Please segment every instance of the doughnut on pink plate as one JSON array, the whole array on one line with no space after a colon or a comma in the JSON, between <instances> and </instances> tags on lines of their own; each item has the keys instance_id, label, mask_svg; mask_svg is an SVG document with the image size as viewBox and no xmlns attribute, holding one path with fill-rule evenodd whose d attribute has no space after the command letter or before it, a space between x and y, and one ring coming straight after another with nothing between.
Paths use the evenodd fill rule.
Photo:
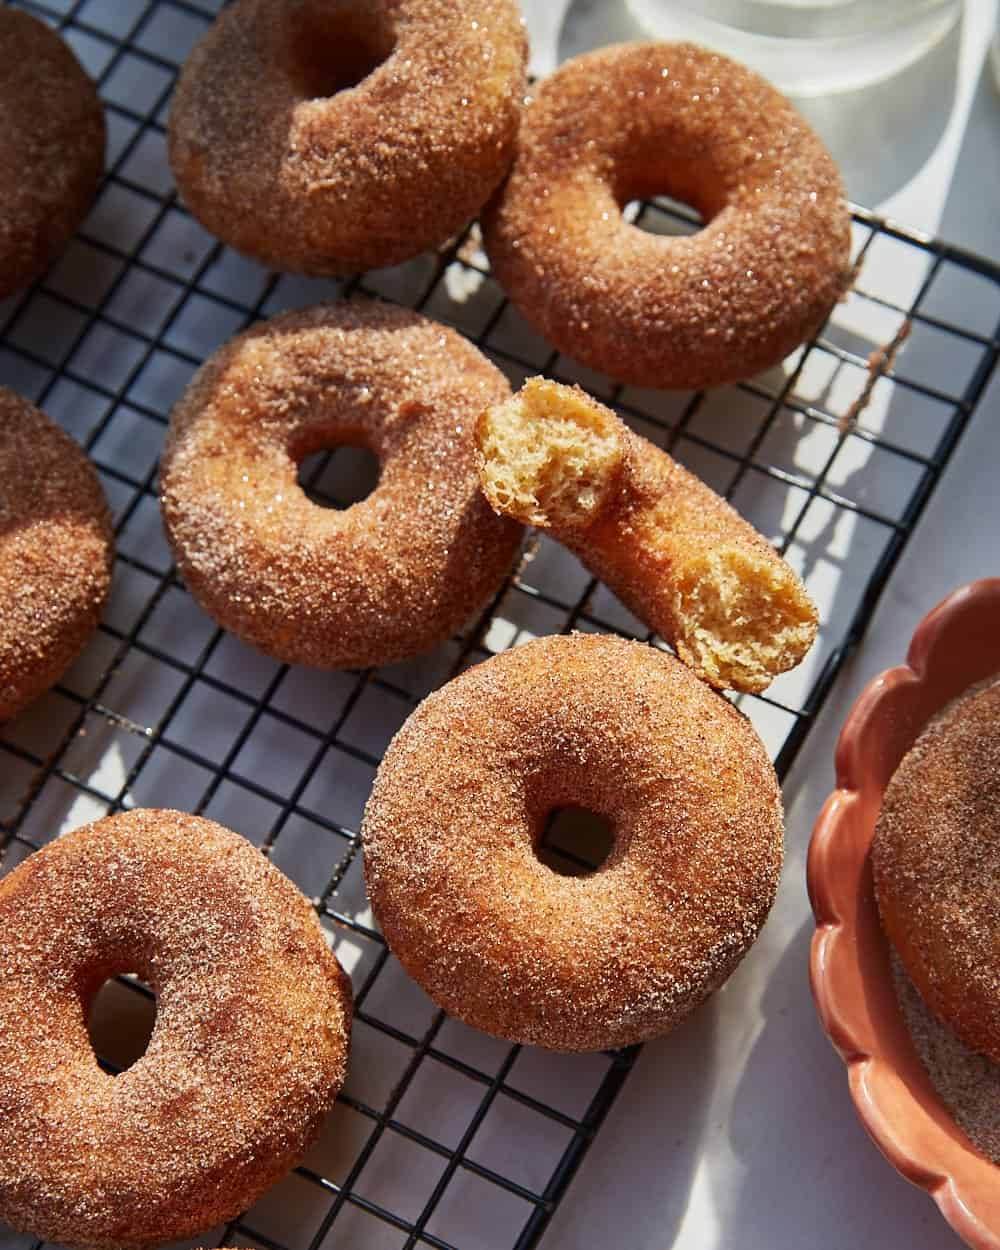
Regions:
<instances>
[{"instance_id":1,"label":"doughnut on pink plate","mask_svg":"<svg viewBox=\"0 0 1000 1250\"><path fill-rule=\"evenodd\" d=\"M959 1236L976 1250L1000 1250L1000 1168L975 1150L935 1091L917 1055L898 1008L890 966L888 946L880 926L874 894L869 852L883 792L897 765L932 716L967 687L1000 671L1000 577L971 583L950 595L921 622L911 641L905 664L880 674L862 691L842 729L836 752L837 789L830 795L814 828L808 862L808 884L817 926L811 950L811 984L824 1029L847 1065L849 1088L862 1122L880 1150L905 1178L928 1192Z\"/></svg>"}]
</instances>

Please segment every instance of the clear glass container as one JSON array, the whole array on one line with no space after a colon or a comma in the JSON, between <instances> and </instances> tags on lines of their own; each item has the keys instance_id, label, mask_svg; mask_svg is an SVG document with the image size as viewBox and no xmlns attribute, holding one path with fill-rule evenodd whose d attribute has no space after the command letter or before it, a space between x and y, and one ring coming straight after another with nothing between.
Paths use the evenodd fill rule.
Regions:
<instances>
[{"instance_id":1,"label":"clear glass container","mask_svg":"<svg viewBox=\"0 0 1000 1250\"><path fill-rule=\"evenodd\" d=\"M649 37L669 39L687 38L714 48L752 66L787 93L802 97L856 89L893 76L923 56L947 34L961 13L962 0L623 0L631 15Z\"/></svg>"}]
</instances>

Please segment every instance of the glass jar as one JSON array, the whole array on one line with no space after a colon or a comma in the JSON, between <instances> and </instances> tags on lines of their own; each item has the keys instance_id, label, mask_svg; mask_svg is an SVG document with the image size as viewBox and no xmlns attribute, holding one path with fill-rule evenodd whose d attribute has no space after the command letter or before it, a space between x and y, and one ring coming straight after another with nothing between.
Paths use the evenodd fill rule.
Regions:
<instances>
[{"instance_id":1,"label":"glass jar","mask_svg":"<svg viewBox=\"0 0 1000 1250\"><path fill-rule=\"evenodd\" d=\"M789 95L808 96L855 89L892 76L923 56L948 33L961 12L962 0L623 0L627 8L650 38L691 39L719 50L755 68Z\"/></svg>"}]
</instances>

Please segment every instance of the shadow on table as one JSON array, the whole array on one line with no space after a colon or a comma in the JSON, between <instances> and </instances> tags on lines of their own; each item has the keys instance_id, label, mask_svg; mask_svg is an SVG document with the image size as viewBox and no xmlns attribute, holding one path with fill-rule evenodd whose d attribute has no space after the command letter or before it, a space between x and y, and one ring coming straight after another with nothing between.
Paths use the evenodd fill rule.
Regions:
<instances>
[{"instance_id":1,"label":"shadow on table","mask_svg":"<svg viewBox=\"0 0 1000 1250\"><path fill-rule=\"evenodd\" d=\"M962 21L924 56L893 76L860 89L807 99L795 98L795 103L826 143L840 167L849 199L865 206L876 205L908 183L925 165L944 133L955 102Z\"/></svg>"},{"instance_id":2,"label":"shadow on table","mask_svg":"<svg viewBox=\"0 0 1000 1250\"><path fill-rule=\"evenodd\" d=\"M648 1045L638 1061L646 1070L646 1080L628 1080L600 1134L598 1147L588 1156L574 1180L566 1201L558 1208L546 1240L559 1245L584 1247L623 1246L623 1229L629 1229L629 1245L670 1247L673 1243L687 1209L693 1178L701 1156L709 1103L708 1092L716 1045L718 999L713 997L666 1038ZM628 1197L608 1192L598 1204L583 1197L606 1168L601 1161L625 1155L631 1161ZM656 1100L649 1099L650 1083L657 1085Z\"/></svg>"},{"instance_id":3,"label":"shadow on table","mask_svg":"<svg viewBox=\"0 0 1000 1250\"><path fill-rule=\"evenodd\" d=\"M964 135L938 231L941 237L993 258L1000 258L1000 231L998 227L997 190L1000 186L1000 88L994 80L992 66L986 56L972 102ZM980 194L969 194L972 188L979 188Z\"/></svg>"},{"instance_id":4,"label":"shadow on table","mask_svg":"<svg viewBox=\"0 0 1000 1250\"><path fill-rule=\"evenodd\" d=\"M810 917L794 935L770 977L759 1006L765 1023L747 1060L734 1096L728 1132L732 1151L745 1170L741 1186L723 1185L718 1195L719 1226L739 1230L741 1246L800 1246L815 1250L837 1250L846 1245L905 1244L909 1250L946 1250L960 1245L923 1191L908 1185L877 1152L858 1121L849 1093L845 1068L822 1031L807 987L809 946L814 927Z\"/></svg>"}]
</instances>

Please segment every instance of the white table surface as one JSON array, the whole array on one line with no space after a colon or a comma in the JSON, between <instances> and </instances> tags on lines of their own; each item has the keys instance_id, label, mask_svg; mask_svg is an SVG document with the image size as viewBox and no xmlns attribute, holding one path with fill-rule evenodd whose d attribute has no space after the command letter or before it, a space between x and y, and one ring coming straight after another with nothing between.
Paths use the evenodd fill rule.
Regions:
<instances>
[{"instance_id":1,"label":"white table surface","mask_svg":"<svg viewBox=\"0 0 1000 1250\"><path fill-rule=\"evenodd\" d=\"M763 936L728 986L670 1037L647 1046L544 1240L545 1250L589 1250L610 1245L635 1250L731 1250L869 1250L905 1245L910 1250L946 1250L961 1245L925 1194L905 1183L879 1155L856 1119L843 1066L820 1028L808 986L808 951L813 925L805 888L805 854L814 819L833 784L833 751L840 724L863 685L878 671L901 661L916 622L944 595L967 580L1000 572L1000 492L996 464L1000 449L1000 376L991 387L889 583L864 644L846 667L786 783L787 859L779 897ZM1000 101L985 55L996 18L995 0L968 0L961 28L923 63L892 81L846 97L807 102L806 110L842 163L851 197L908 225L997 258L1000 252ZM614 5L524 0L536 69L544 73L572 40L574 15L595 37L595 13L611 14ZM882 271L878 289L906 294L907 275Z\"/></svg>"}]
</instances>

